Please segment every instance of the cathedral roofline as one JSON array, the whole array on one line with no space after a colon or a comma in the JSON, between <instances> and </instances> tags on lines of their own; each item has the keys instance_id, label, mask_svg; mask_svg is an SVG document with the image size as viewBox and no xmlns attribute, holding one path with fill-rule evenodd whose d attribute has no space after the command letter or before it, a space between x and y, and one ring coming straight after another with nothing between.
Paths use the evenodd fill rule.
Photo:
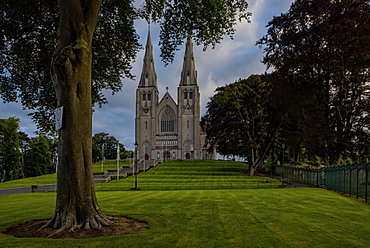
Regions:
<instances>
[{"instance_id":1,"label":"cathedral roofline","mask_svg":"<svg viewBox=\"0 0 370 248\"><path fill-rule=\"evenodd\" d=\"M176 105L177 105L176 101L173 99L169 92L166 92L163 96L159 102L158 106L162 105L162 103L163 105L165 101L170 101L174 103Z\"/></svg>"}]
</instances>

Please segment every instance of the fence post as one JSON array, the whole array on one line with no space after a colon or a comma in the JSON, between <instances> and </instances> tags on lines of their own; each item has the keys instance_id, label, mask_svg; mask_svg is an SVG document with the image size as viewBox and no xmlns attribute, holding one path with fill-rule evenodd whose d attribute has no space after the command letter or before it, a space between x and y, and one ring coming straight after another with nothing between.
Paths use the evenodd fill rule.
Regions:
<instances>
[{"instance_id":1,"label":"fence post","mask_svg":"<svg viewBox=\"0 0 370 248\"><path fill-rule=\"evenodd\" d=\"M368 202L368 188L369 182L368 178L369 179L368 175L369 173L368 174L369 170L369 164L367 164L366 167L366 173L365 178L366 176L365 185L366 183L365 190L365 201Z\"/></svg>"},{"instance_id":2,"label":"fence post","mask_svg":"<svg viewBox=\"0 0 370 248\"><path fill-rule=\"evenodd\" d=\"M319 173L320 169L317 169L316 172L316 186L319 186Z\"/></svg>"},{"instance_id":3,"label":"fence post","mask_svg":"<svg viewBox=\"0 0 370 248\"><path fill-rule=\"evenodd\" d=\"M352 166L350 166L349 182L349 194L351 197L352 193Z\"/></svg>"},{"instance_id":4,"label":"fence post","mask_svg":"<svg viewBox=\"0 0 370 248\"><path fill-rule=\"evenodd\" d=\"M357 171L356 186L356 197L358 200L359 194L359 164L357 164Z\"/></svg>"}]
</instances>

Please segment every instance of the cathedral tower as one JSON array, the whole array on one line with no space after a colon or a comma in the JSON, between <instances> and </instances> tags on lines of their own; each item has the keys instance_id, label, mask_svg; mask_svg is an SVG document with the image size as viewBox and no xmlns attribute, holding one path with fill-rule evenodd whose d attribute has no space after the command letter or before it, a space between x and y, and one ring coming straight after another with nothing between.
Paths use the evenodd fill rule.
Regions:
<instances>
[{"instance_id":1,"label":"cathedral tower","mask_svg":"<svg viewBox=\"0 0 370 248\"><path fill-rule=\"evenodd\" d=\"M138 144L138 158L153 159L153 154L155 135L155 125L158 102L157 76L155 70L153 55L153 49L149 30L145 51L145 55L143 61L143 66L141 76L136 94L136 122L135 129L136 141Z\"/></svg>"},{"instance_id":2,"label":"cathedral tower","mask_svg":"<svg viewBox=\"0 0 370 248\"><path fill-rule=\"evenodd\" d=\"M197 82L197 72L195 68L195 64L193 50L193 44L190 36L187 38L186 48L180 82L178 89L178 112L179 138L178 142L179 150L181 150L182 157L187 158L199 158L203 155L200 154L201 147L200 149L200 97L199 88Z\"/></svg>"},{"instance_id":3,"label":"cathedral tower","mask_svg":"<svg viewBox=\"0 0 370 248\"><path fill-rule=\"evenodd\" d=\"M187 39L182 71L178 89L177 104L168 91L160 100L158 96L157 77L155 71L150 33L149 31L148 35L141 77L138 86L136 93L136 117L135 121L136 141L138 144L138 159L153 160L155 162L164 159L174 159L211 158L202 147L205 137L200 131L200 97L199 88L197 82L197 72L195 66L192 41L190 37Z\"/></svg>"}]
</instances>

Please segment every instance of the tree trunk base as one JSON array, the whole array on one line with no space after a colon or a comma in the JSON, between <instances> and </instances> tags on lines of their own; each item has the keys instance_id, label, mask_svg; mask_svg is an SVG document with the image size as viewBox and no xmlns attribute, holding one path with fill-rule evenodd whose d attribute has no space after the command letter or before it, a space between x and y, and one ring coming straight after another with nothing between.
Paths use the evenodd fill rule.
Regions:
<instances>
[{"instance_id":1,"label":"tree trunk base","mask_svg":"<svg viewBox=\"0 0 370 248\"><path fill-rule=\"evenodd\" d=\"M108 226L113 223L113 217L109 217L102 213L98 214L99 213L91 215L84 220L78 223L76 217L70 216L73 214L67 214L63 219L63 215L57 214L44 225L39 229L49 228L58 229L53 233L48 236L48 238L69 229L69 232L74 232L78 229L93 229L103 231L102 226Z\"/></svg>"},{"instance_id":2,"label":"tree trunk base","mask_svg":"<svg viewBox=\"0 0 370 248\"><path fill-rule=\"evenodd\" d=\"M104 227L104 231L101 231L93 229L76 229L75 227L75 232L67 230L61 231L56 234L56 231L60 231L52 228L46 228L40 229L51 219L43 220L45 219L37 220L30 220L23 223L16 224L1 232L7 235L11 235L18 238L36 238L47 239L45 238L54 239L76 239L80 240L85 239L100 238L105 237L118 236L132 234L141 231L147 230L149 227L147 223L139 221L133 219L120 216L115 216L113 217L109 216L108 219L110 220L114 220L114 222L108 226Z\"/></svg>"}]
</instances>

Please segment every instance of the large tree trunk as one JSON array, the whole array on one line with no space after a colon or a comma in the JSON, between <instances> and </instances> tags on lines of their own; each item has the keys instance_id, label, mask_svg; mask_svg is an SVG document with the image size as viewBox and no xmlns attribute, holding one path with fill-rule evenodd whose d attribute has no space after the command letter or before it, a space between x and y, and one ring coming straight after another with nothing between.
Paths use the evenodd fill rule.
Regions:
<instances>
[{"instance_id":1,"label":"large tree trunk","mask_svg":"<svg viewBox=\"0 0 370 248\"><path fill-rule=\"evenodd\" d=\"M100 229L102 225L108 225L109 221L99 208L97 202L92 171L92 101L91 92L92 38L96 26L101 0L82 1L78 0L59 0L60 22L58 32L58 43L55 54L52 60L51 73L53 83L57 98L58 107L63 106L63 124L60 130L58 151L59 155L57 195L55 212L54 217L43 227L51 227L56 228L60 231L70 228L89 228Z\"/></svg>"}]
</instances>

